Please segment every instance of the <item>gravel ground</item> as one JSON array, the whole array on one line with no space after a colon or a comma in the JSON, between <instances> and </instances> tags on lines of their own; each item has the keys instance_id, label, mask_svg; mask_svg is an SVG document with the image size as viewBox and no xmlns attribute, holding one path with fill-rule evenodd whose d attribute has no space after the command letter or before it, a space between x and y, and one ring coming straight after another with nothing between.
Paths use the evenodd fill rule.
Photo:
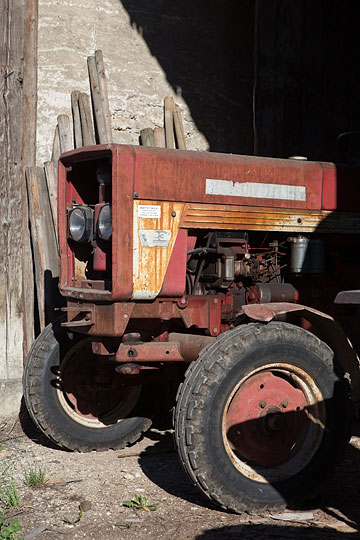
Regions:
<instances>
[{"instance_id":1,"label":"gravel ground","mask_svg":"<svg viewBox=\"0 0 360 540\"><path fill-rule=\"evenodd\" d=\"M84 454L70 453L53 447L26 423L15 418L0 418L0 473L9 467L5 476L15 480L20 498L20 505L6 510L7 517L20 522L25 540L81 539L122 540L202 540L303 538L320 540L331 539L360 538L359 482L360 456L360 426L354 424L354 434L347 449L346 457L323 496L308 507L280 514L252 515L232 515L209 506L192 487L179 466L173 446L171 432L151 430L145 438L134 446L123 450ZM123 502L133 498L135 494L145 496L148 503L157 505L156 511L141 511L123 506ZM38 487L28 487L24 481L25 472L40 468L46 472L46 482Z\"/></svg>"}]
</instances>

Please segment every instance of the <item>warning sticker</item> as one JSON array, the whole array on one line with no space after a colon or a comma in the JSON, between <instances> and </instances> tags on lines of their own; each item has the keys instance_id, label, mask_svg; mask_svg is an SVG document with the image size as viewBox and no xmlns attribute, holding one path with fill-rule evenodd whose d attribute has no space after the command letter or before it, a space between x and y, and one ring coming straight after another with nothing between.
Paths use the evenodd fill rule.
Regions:
<instances>
[{"instance_id":1,"label":"warning sticker","mask_svg":"<svg viewBox=\"0 0 360 540\"><path fill-rule=\"evenodd\" d=\"M156 218L156 219L161 217L161 206L159 205L138 205L138 217L143 218Z\"/></svg>"}]
</instances>

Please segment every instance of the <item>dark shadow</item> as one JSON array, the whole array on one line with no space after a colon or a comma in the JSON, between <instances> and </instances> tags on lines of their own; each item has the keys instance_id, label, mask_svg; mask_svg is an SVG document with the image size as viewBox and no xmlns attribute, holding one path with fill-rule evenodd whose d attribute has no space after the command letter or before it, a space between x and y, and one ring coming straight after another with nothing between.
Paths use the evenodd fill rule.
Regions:
<instances>
[{"instance_id":1,"label":"dark shadow","mask_svg":"<svg viewBox=\"0 0 360 540\"><path fill-rule=\"evenodd\" d=\"M45 325L47 325L54 321L59 317L59 313L61 308L66 306L66 298L61 295L59 291L59 277L53 277L51 270L45 270L44 275L44 293Z\"/></svg>"},{"instance_id":2,"label":"dark shadow","mask_svg":"<svg viewBox=\"0 0 360 540\"><path fill-rule=\"evenodd\" d=\"M62 451L68 451L62 448L61 449L40 431L31 418L26 407L24 397L22 397L21 402L19 415L19 419L22 430L27 437L35 443L45 447Z\"/></svg>"},{"instance_id":3,"label":"dark shadow","mask_svg":"<svg viewBox=\"0 0 360 540\"><path fill-rule=\"evenodd\" d=\"M119 0L129 14L131 22L145 41L151 53L158 61L174 91L182 95L188 106L197 128L207 140L211 151L253 154L286 158L292 155L305 155L310 159L335 160L336 156L336 137L343 132L359 128L360 114L359 98L360 80L358 70L352 68L359 63L359 49L357 41L357 23L360 12L359 2L336 0L330 4L322 2L288 2L281 0L236 1L206 0L191 2L156 0Z\"/></svg>"},{"instance_id":4,"label":"dark shadow","mask_svg":"<svg viewBox=\"0 0 360 540\"><path fill-rule=\"evenodd\" d=\"M253 78L254 9L255 3L251 0L236 1L206 0L191 2L156 0L152 2L145 0L120 0L129 14L132 25L137 29L163 70L168 82L177 94L182 96L186 102L197 128L208 142L211 151L252 154L253 149L252 102ZM159 96L160 101L166 96Z\"/></svg>"},{"instance_id":5,"label":"dark shadow","mask_svg":"<svg viewBox=\"0 0 360 540\"><path fill-rule=\"evenodd\" d=\"M161 448L163 443L160 438L159 444L151 447L140 454L139 459L139 463L143 472L152 482L171 495L197 505L207 508L217 508L199 494L190 483L188 478L184 473L180 465L178 457L174 450L170 452L162 453Z\"/></svg>"},{"instance_id":6,"label":"dark shadow","mask_svg":"<svg viewBox=\"0 0 360 540\"><path fill-rule=\"evenodd\" d=\"M249 524L221 527L203 532L202 534L196 536L194 540L259 540L272 540L276 539L281 540L296 539L301 538L307 540L324 540L359 539L359 532L346 533L327 526L323 527L310 524L303 523L301 527L293 525Z\"/></svg>"}]
</instances>

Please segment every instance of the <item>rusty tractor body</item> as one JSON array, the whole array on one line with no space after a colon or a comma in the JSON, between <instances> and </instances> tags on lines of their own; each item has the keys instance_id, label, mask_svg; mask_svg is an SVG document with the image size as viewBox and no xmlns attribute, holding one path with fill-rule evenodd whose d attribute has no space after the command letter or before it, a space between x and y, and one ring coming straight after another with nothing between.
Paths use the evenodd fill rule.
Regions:
<instances>
[{"instance_id":1,"label":"rusty tractor body","mask_svg":"<svg viewBox=\"0 0 360 540\"><path fill-rule=\"evenodd\" d=\"M355 197L360 174L355 170L326 163L114 145L82 148L62 155L59 164L59 208L60 292L66 298L65 319L45 330L31 350L24 386L49 384L45 399L54 414L37 413L29 392L25 392L29 411L42 430L62 447L81 450L113 448L134 442L151 424L151 407L173 387L179 387L175 417L175 439L182 465L192 481L207 497L222 507L236 511L276 507L304 500L323 480L347 440L350 415L348 379L344 374L350 374L353 402L359 398L359 374L357 357L348 338L356 336L354 317L332 301L342 288L359 289L360 215ZM36 383L32 364L41 362L46 382Z\"/></svg>"}]
</instances>

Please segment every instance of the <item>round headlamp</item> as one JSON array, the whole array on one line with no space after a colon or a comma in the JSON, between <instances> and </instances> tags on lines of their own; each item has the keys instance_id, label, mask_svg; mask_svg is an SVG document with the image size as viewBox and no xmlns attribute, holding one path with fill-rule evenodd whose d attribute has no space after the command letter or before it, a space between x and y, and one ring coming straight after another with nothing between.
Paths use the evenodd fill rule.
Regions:
<instances>
[{"instance_id":1,"label":"round headlamp","mask_svg":"<svg viewBox=\"0 0 360 540\"><path fill-rule=\"evenodd\" d=\"M88 242L92 239L93 223L93 210L86 206L79 206L70 211L69 217L69 235L74 241L79 242Z\"/></svg>"},{"instance_id":2,"label":"round headlamp","mask_svg":"<svg viewBox=\"0 0 360 540\"><path fill-rule=\"evenodd\" d=\"M104 240L109 240L112 235L112 207L110 203L103 206L100 210L98 218L97 228L99 237Z\"/></svg>"}]
</instances>

